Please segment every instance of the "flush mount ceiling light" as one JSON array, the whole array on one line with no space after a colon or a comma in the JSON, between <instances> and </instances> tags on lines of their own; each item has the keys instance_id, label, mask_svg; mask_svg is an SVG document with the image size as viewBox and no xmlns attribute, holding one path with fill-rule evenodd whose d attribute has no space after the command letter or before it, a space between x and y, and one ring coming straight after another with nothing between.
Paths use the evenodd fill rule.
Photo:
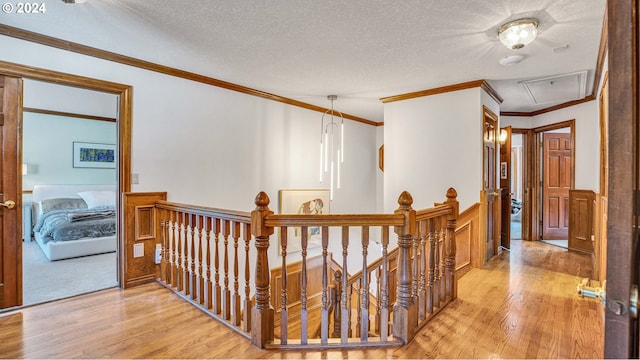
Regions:
<instances>
[{"instance_id":1,"label":"flush mount ceiling light","mask_svg":"<svg viewBox=\"0 0 640 360\"><path fill-rule=\"evenodd\" d=\"M512 21L501 26L498 30L498 35L501 42L509 49L520 49L529 44L536 38L538 25L539 23L537 19L533 18L525 18Z\"/></svg>"}]
</instances>

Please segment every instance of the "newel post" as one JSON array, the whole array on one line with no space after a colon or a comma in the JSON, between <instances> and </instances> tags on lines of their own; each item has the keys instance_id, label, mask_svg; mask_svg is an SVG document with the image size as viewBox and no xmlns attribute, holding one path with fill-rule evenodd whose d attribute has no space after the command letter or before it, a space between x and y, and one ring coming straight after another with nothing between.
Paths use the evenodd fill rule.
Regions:
<instances>
[{"instance_id":1,"label":"newel post","mask_svg":"<svg viewBox=\"0 0 640 360\"><path fill-rule=\"evenodd\" d=\"M445 271L446 296L452 300L457 298L456 258L456 242L455 233L457 218L459 214L459 204L457 200L457 191L453 188L449 188L446 195L447 199L446 204L451 205L453 212L452 214L448 216L446 225L447 241L445 251L446 252L445 259Z\"/></svg>"},{"instance_id":2,"label":"newel post","mask_svg":"<svg viewBox=\"0 0 640 360\"><path fill-rule=\"evenodd\" d=\"M398 199L399 207L394 213L399 214L404 216L404 225L400 226L396 226L394 230L398 236L398 241L399 251L398 258L396 302L393 307L393 333L394 337L399 338L406 344L414 337L417 321L415 305L412 295L412 273L411 258L410 254L415 230L416 215L411 206L413 202L411 195L404 190Z\"/></svg>"},{"instance_id":3,"label":"newel post","mask_svg":"<svg viewBox=\"0 0 640 360\"><path fill-rule=\"evenodd\" d=\"M260 192L255 199L256 208L251 213L251 231L255 239L255 245L257 249L256 265L255 270L255 304L252 310L251 323L251 338L252 344L260 348L264 348L265 344L272 342L274 338L274 310L270 303L270 270L268 262L268 258L269 236L274 233L274 228L265 226L265 217L274 213L268 207L270 200L268 196L265 192Z\"/></svg>"}]
</instances>

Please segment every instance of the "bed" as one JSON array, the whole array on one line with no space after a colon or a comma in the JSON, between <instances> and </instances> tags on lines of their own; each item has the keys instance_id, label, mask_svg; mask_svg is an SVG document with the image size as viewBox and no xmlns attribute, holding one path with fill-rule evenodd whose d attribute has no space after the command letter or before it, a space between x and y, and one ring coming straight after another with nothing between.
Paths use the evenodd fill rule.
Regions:
<instances>
[{"instance_id":1,"label":"bed","mask_svg":"<svg viewBox=\"0 0 640 360\"><path fill-rule=\"evenodd\" d=\"M35 239L45 255L50 261L111 252L115 252L117 247L116 232L116 185L35 185L32 194L33 222Z\"/></svg>"}]
</instances>

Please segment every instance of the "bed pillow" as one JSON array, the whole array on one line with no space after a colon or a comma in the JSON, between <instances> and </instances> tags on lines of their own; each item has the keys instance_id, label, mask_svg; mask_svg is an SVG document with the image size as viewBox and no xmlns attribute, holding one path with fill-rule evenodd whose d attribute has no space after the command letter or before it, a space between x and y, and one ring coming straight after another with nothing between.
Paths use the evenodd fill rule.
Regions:
<instances>
[{"instance_id":1,"label":"bed pillow","mask_svg":"<svg viewBox=\"0 0 640 360\"><path fill-rule=\"evenodd\" d=\"M41 215L54 210L75 209L80 209L87 208L87 203L83 199L77 198L56 198L52 199L46 199L39 202L39 212Z\"/></svg>"},{"instance_id":2,"label":"bed pillow","mask_svg":"<svg viewBox=\"0 0 640 360\"><path fill-rule=\"evenodd\" d=\"M107 191L91 191L79 192L78 195L86 202L88 210L89 209L104 208L116 206L116 196L114 191Z\"/></svg>"},{"instance_id":3,"label":"bed pillow","mask_svg":"<svg viewBox=\"0 0 640 360\"><path fill-rule=\"evenodd\" d=\"M34 231L39 231L44 217L42 216L52 211L82 209L87 209L87 204L82 198L53 198L39 201L34 204Z\"/></svg>"}]
</instances>

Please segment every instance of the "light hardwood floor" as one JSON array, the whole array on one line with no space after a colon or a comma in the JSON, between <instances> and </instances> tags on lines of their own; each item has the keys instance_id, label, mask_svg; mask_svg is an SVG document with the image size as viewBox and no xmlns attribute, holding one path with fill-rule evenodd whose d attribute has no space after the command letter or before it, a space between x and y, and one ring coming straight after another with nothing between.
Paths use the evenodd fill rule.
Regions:
<instances>
[{"instance_id":1,"label":"light hardwood floor","mask_svg":"<svg viewBox=\"0 0 640 360\"><path fill-rule=\"evenodd\" d=\"M512 241L512 250L490 260L484 269L473 269L459 281L459 298L423 329L409 345L399 348L340 351L289 351L283 352L260 350L252 347L246 339L228 329L157 284L149 284L123 291L114 289L0 314L0 358L297 358L502 358L602 358L604 333L602 305L596 300L577 296L576 286L582 277L589 277L590 257L540 243Z\"/></svg>"}]
</instances>

